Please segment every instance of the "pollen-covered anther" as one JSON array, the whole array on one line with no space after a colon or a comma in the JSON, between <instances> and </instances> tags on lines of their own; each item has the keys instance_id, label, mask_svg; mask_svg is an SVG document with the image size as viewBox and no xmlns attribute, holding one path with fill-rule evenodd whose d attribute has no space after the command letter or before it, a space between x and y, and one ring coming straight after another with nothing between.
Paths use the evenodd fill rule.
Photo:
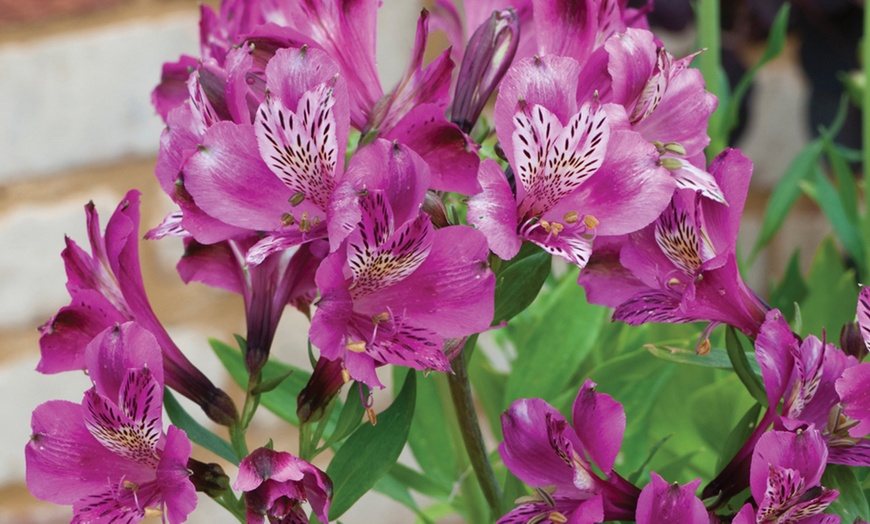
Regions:
<instances>
[{"instance_id":1,"label":"pollen-covered anther","mask_svg":"<svg viewBox=\"0 0 870 524\"><path fill-rule=\"evenodd\" d=\"M351 381L351 377L349 371L346 369L342 369L341 372L342 379L344 383L347 383Z\"/></svg>"},{"instance_id":2,"label":"pollen-covered anther","mask_svg":"<svg viewBox=\"0 0 870 524\"><path fill-rule=\"evenodd\" d=\"M304 201L305 197L304 193L300 192L296 192L287 200L294 208L300 204Z\"/></svg>"},{"instance_id":3,"label":"pollen-covered anther","mask_svg":"<svg viewBox=\"0 0 870 524\"><path fill-rule=\"evenodd\" d=\"M148 507L144 507L144 516L147 518L157 518L162 517L164 512L160 508Z\"/></svg>"},{"instance_id":4,"label":"pollen-covered anther","mask_svg":"<svg viewBox=\"0 0 870 524\"><path fill-rule=\"evenodd\" d=\"M681 144L674 142L669 142L664 144L663 145L663 149L667 152L677 155L681 156L685 156L687 152L685 148Z\"/></svg>"},{"instance_id":5,"label":"pollen-covered anther","mask_svg":"<svg viewBox=\"0 0 870 524\"><path fill-rule=\"evenodd\" d=\"M679 286L681 282L680 281L680 280L675 277L672 277L667 283L668 286L671 287Z\"/></svg>"},{"instance_id":6,"label":"pollen-covered anther","mask_svg":"<svg viewBox=\"0 0 870 524\"><path fill-rule=\"evenodd\" d=\"M387 322L390 318L388 312L383 312L372 316L372 326L376 326L381 323Z\"/></svg>"},{"instance_id":7,"label":"pollen-covered anther","mask_svg":"<svg viewBox=\"0 0 870 524\"><path fill-rule=\"evenodd\" d=\"M308 217L308 213L306 210L303 214L301 219L299 223L299 227L300 231L306 233L310 232L311 228L311 222Z\"/></svg>"},{"instance_id":8,"label":"pollen-covered anther","mask_svg":"<svg viewBox=\"0 0 870 524\"><path fill-rule=\"evenodd\" d=\"M139 484L138 483L127 480L123 480L123 481L121 485L122 489L124 489L130 491L137 492L139 488Z\"/></svg>"},{"instance_id":9,"label":"pollen-covered anther","mask_svg":"<svg viewBox=\"0 0 870 524\"><path fill-rule=\"evenodd\" d=\"M284 213L281 217L281 222L284 227L288 227L294 224L295 222L295 218L292 214L288 213Z\"/></svg>"},{"instance_id":10,"label":"pollen-covered anther","mask_svg":"<svg viewBox=\"0 0 870 524\"><path fill-rule=\"evenodd\" d=\"M552 511L547 516L552 523L559 524L563 524L569 522L566 516L560 512L556 511Z\"/></svg>"},{"instance_id":11,"label":"pollen-covered anther","mask_svg":"<svg viewBox=\"0 0 870 524\"><path fill-rule=\"evenodd\" d=\"M594 229L601 223L598 219L591 215L584 215L583 222L587 229Z\"/></svg>"},{"instance_id":12,"label":"pollen-covered anther","mask_svg":"<svg viewBox=\"0 0 870 524\"><path fill-rule=\"evenodd\" d=\"M373 408L366 408L366 414L368 419L372 426L375 426L377 423L377 415Z\"/></svg>"},{"instance_id":13,"label":"pollen-covered anther","mask_svg":"<svg viewBox=\"0 0 870 524\"><path fill-rule=\"evenodd\" d=\"M568 224L573 224L578 222L579 220L579 213L575 211L571 211L567 213L566 213L563 218L564 222Z\"/></svg>"},{"instance_id":14,"label":"pollen-covered anther","mask_svg":"<svg viewBox=\"0 0 870 524\"><path fill-rule=\"evenodd\" d=\"M551 226L549 222L543 219L541 219L539 223L540 223L541 227L545 231L549 233L551 230Z\"/></svg>"},{"instance_id":15,"label":"pollen-covered anther","mask_svg":"<svg viewBox=\"0 0 870 524\"><path fill-rule=\"evenodd\" d=\"M705 339L700 342L695 349L695 354L703 356L709 354L711 350L711 344L709 339Z\"/></svg>"},{"instance_id":16,"label":"pollen-covered anther","mask_svg":"<svg viewBox=\"0 0 870 524\"><path fill-rule=\"evenodd\" d=\"M564 225L560 223L556 222L553 222L549 224L549 228L548 232L555 236L556 235L557 235L564 229Z\"/></svg>"},{"instance_id":17,"label":"pollen-covered anther","mask_svg":"<svg viewBox=\"0 0 870 524\"><path fill-rule=\"evenodd\" d=\"M661 166L665 168L670 171L675 171L683 168L683 164L679 159L668 157L662 157L659 162Z\"/></svg>"},{"instance_id":18,"label":"pollen-covered anther","mask_svg":"<svg viewBox=\"0 0 870 524\"><path fill-rule=\"evenodd\" d=\"M361 353L365 352L366 348L366 343L363 341L353 341L355 342L350 342L345 346L347 350L357 353Z\"/></svg>"}]
</instances>

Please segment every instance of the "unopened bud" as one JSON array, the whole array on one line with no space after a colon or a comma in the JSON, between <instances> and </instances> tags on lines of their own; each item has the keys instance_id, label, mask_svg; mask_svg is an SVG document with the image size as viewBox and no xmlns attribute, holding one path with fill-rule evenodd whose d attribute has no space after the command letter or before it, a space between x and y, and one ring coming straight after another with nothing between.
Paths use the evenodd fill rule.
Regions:
<instances>
[{"instance_id":1,"label":"unopened bud","mask_svg":"<svg viewBox=\"0 0 870 524\"><path fill-rule=\"evenodd\" d=\"M219 497L230 490L230 485L229 478L219 464L213 463L204 463L194 459L190 458L187 463L187 469L191 472L190 479L194 486L196 491L205 493L213 498Z\"/></svg>"},{"instance_id":2,"label":"unopened bud","mask_svg":"<svg viewBox=\"0 0 870 524\"><path fill-rule=\"evenodd\" d=\"M328 405L338 393L343 385L350 381L350 375L342 366L341 360L330 360L320 357L308 382L297 397L297 415L301 423L316 422L322 418Z\"/></svg>"},{"instance_id":3,"label":"unopened bud","mask_svg":"<svg viewBox=\"0 0 870 524\"><path fill-rule=\"evenodd\" d=\"M450 225L447 215L447 211L443 201L439 196L430 190L426 192L422 207L422 211L429 215L432 225L437 229L446 227Z\"/></svg>"},{"instance_id":4,"label":"unopened bud","mask_svg":"<svg viewBox=\"0 0 870 524\"><path fill-rule=\"evenodd\" d=\"M520 34L520 26L518 14L512 8L494 11L492 15L474 31L467 45L458 76L451 113L451 119L465 133L470 132L491 95L510 66L516 53Z\"/></svg>"},{"instance_id":5,"label":"unopened bud","mask_svg":"<svg viewBox=\"0 0 870 524\"><path fill-rule=\"evenodd\" d=\"M840 334L840 348L847 354L853 356L860 362L867 356L868 352L867 344L864 340L858 322L849 322L844 324Z\"/></svg>"}]
</instances>

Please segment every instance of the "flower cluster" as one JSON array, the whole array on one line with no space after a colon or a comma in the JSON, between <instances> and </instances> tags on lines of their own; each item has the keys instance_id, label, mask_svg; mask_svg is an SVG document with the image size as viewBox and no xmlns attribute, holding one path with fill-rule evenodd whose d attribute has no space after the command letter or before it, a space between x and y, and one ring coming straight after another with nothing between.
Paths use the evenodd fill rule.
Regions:
<instances>
[{"instance_id":1,"label":"flower cluster","mask_svg":"<svg viewBox=\"0 0 870 524\"><path fill-rule=\"evenodd\" d=\"M629 324L708 322L698 349L709 349L709 332L718 323L732 326L754 340L769 409L739 453L697 497L701 479L671 484L653 470L642 488L615 472L626 424L624 407L586 379L573 403L572 424L544 399L516 399L501 417L504 440L497 449L504 465L532 489L499 523L718 522L717 510L748 487L751 499L726 516L734 522L837 522L837 517L820 515L839 493L820 484L826 463L870 466L868 366L814 336L803 340L741 280L735 247L753 164L738 150L728 149L706 164L707 123L717 104L689 57L675 59L646 26L645 9L628 9L626 0L485 0L461 7L445 0L419 15L410 63L396 86L385 92L374 64L378 0L224 0L218 12L202 6L200 56L166 64L152 102L165 123L155 172L161 188L179 208L146 234L147 239L179 237L186 250L177 267L181 278L239 293L244 301L247 331L241 345L247 377L243 409L186 359L148 304L138 261L138 192L126 195L102 234L93 204L86 207L91 255L69 239L64 254L71 302L41 328L41 373L86 370L94 384L79 405L55 400L36 408L27 450L29 488L39 498L73 506L74 522L137 522L151 515L182 523L194 508L196 489L208 493L248 522L307 522L305 502L323 523L331 517L333 481L308 461L269 445L249 452L243 436L263 394L279 386L264 374L282 313L289 304L310 317L309 339L319 360L297 399L301 457L311 459L329 420L323 420L312 441L303 441L345 382L358 381L360 390L384 387L376 369L389 364L467 378L465 343L495 324L497 286L510 286L496 272L530 245L577 267L589 301L614 308L613 318ZM232 488L245 494L235 500L223 471L204 475L184 430L162 424L163 384L196 402L212 420L228 428L239 474ZM453 47L423 65L431 25L445 32ZM865 343L870 348L870 291L863 290L857 313ZM479 119L495 91L493 129ZM332 428L354 424L352 406Z\"/></svg>"}]
</instances>

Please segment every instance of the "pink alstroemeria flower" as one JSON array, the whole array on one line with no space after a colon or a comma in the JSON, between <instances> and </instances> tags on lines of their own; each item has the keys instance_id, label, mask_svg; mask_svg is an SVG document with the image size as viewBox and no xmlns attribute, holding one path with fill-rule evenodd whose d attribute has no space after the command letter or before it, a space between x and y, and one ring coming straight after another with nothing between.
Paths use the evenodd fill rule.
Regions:
<instances>
[{"instance_id":1,"label":"pink alstroemeria flower","mask_svg":"<svg viewBox=\"0 0 870 524\"><path fill-rule=\"evenodd\" d=\"M502 417L504 441L499 445L499 452L506 467L522 481L536 490L535 495L521 499L518 507L499 519L499 524L524 524L531 519L544 517L540 522L563 522L580 523L633 519L640 491L613 471L613 465L620 448L625 428L625 414L621 405L608 395L595 392L595 384L588 379L580 389L573 405L573 428L557 410L541 399L522 399L515 401ZM604 478L598 476L596 470L603 474Z\"/></svg>"},{"instance_id":2,"label":"pink alstroemeria flower","mask_svg":"<svg viewBox=\"0 0 870 524\"><path fill-rule=\"evenodd\" d=\"M86 206L88 233L92 254L88 254L68 237L63 254L68 278L67 287L72 299L70 305L60 309L56 315L40 328L40 346L42 357L36 370L48 374L85 368L85 349L95 336L108 327L132 319L155 335L161 343L167 385L200 405L209 417L221 424L231 425L237 417L235 406L231 399L190 362L172 340L152 310L147 298L142 279L138 251L139 229L139 192L134 190L126 195L108 222L104 236L100 231L99 217L92 202Z\"/></svg>"},{"instance_id":3,"label":"pink alstroemeria flower","mask_svg":"<svg viewBox=\"0 0 870 524\"><path fill-rule=\"evenodd\" d=\"M798 432L780 431L769 431L759 439L752 456L750 489L758 510L748 503L744 506L733 521L734 524L761 524L771 522L786 524L836 524L840 522L840 516L820 514L840 495L837 491L825 488L819 484L826 465L827 448L820 432L811 426Z\"/></svg>"},{"instance_id":4,"label":"pink alstroemeria flower","mask_svg":"<svg viewBox=\"0 0 870 524\"><path fill-rule=\"evenodd\" d=\"M379 140L359 150L340 188L336 190L335 208L329 228L346 232L346 240L324 260L317 272L316 282L321 294L311 325L310 338L326 358L343 360L350 377L371 386L381 386L374 369L377 364L390 363L420 369L451 370L442 348L445 338L458 338L488 329L493 313L494 276L488 267L486 241L479 232L467 226L452 226L435 229L421 208L428 185L428 168L419 156L403 145Z\"/></svg>"},{"instance_id":5,"label":"pink alstroemeria flower","mask_svg":"<svg viewBox=\"0 0 870 524\"><path fill-rule=\"evenodd\" d=\"M186 466L192 447L184 432L170 425L165 436L162 427L163 370L160 347L152 334L135 323L127 323L105 330L87 347L85 358L94 387L87 391L81 404L58 400L46 402L37 407L32 416L32 434L25 450L28 489L38 498L58 504L73 506L74 523L136 523L148 517L161 517L170 524L183 523L196 504L197 497Z\"/></svg>"},{"instance_id":6,"label":"pink alstroemeria flower","mask_svg":"<svg viewBox=\"0 0 870 524\"><path fill-rule=\"evenodd\" d=\"M510 259L517 253L523 240L528 240L580 267L585 266L592 251L592 239L597 235L619 235L638 230L653 221L665 207L673 194L675 183L666 170L659 169L659 156L653 145L631 130L623 108L614 104L600 104L595 99L578 101L575 97L580 66L573 58L546 56L521 61L513 66L502 82L495 109L496 128L506 156L517 181L515 195L505 175L494 162L482 162L478 177L484 191L470 199L468 217L487 237L493 252L503 259Z\"/></svg>"},{"instance_id":7,"label":"pink alstroemeria flower","mask_svg":"<svg viewBox=\"0 0 870 524\"><path fill-rule=\"evenodd\" d=\"M591 302L616 308L613 317L632 325L637 325L652 321L673 323L707 321L732 325L749 336L755 336L764 320L767 308L743 282L736 264L736 241L752 168L751 162L737 150L726 150L711 163L710 171L725 195L728 205L707 198L695 191L682 189L676 192L671 203L656 221L642 230L619 239L601 239L600 248L578 280L584 287Z\"/></svg>"},{"instance_id":8,"label":"pink alstroemeria flower","mask_svg":"<svg viewBox=\"0 0 870 524\"><path fill-rule=\"evenodd\" d=\"M651 472L651 482L642 489L637 503L636 522L640 524L655 524L662 523L685 524L708 524L713 522L703 503L695 494L702 479L697 479L682 486L676 483L670 484L655 472Z\"/></svg>"},{"instance_id":9,"label":"pink alstroemeria flower","mask_svg":"<svg viewBox=\"0 0 870 524\"><path fill-rule=\"evenodd\" d=\"M286 524L300 524L310 522L302 503L309 502L314 513L322 523L327 524L329 508L332 497L332 483L325 473L309 463L286 452L275 451L267 448L258 448L243 459L239 466L239 475L232 488L244 492L247 524L279 523Z\"/></svg>"}]
</instances>

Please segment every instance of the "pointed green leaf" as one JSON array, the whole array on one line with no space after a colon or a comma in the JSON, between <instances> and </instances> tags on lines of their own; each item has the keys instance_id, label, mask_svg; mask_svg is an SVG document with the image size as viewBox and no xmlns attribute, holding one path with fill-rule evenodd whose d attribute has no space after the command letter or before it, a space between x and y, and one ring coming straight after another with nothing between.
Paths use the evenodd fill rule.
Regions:
<instances>
[{"instance_id":1,"label":"pointed green leaf","mask_svg":"<svg viewBox=\"0 0 870 524\"><path fill-rule=\"evenodd\" d=\"M800 270L799 250L795 250L790 257L783 279L770 293L770 303L771 307L778 309L784 314L786 318L794 318L796 313L794 304L802 302L809 290Z\"/></svg>"},{"instance_id":2,"label":"pointed green leaf","mask_svg":"<svg viewBox=\"0 0 870 524\"><path fill-rule=\"evenodd\" d=\"M755 403L743 416L734 427L729 434L719 454L716 471L720 471L737 453L746 442L754 430L758 422L758 417L762 408L761 404Z\"/></svg>"},{"instance_id":3,"label":"pointed green leaf","mask_svg":"<svg viewBox=\"0 0 870 524\"><path fill-rule=\"evenodd\" d=\"M726 349L734 370L738 377L744 385L749 393L760 403L764 406L767 406L768 402L766 391L758 376L750 365L745 350L737 332L732 326L728 326L726 333Z\"/></svg>"},{"instance_id":4,"label":"pointed green leaf","mask_svg":"<svg viewBox=\"0 0 870 524\"><path fill-rule=\"evenodd\" d=\"M408 373L401 391L390 406L378 416L377 425L363 424L348 438L334 456L327 469L327 473L333 482L334 495L329 514L330 520L336 519L343 514L382 477L387 473L396 462L406 442L413 417L416 400L416 373L412 369Z\"/></svg>"},{"instance_id":5,"label":"pointed green leaf","mask_svg":"<svg viewBox=\"0 0 870 524\"><path fill-rule=\"evenodd\" d=\"M577 271L571 271L562 277L561 282L547 297L547 301L520 321L510 324L507 329L517 350L517 356L507 380L505 405L518 398L537 397L550 401L561 394L568 386L575 387L571 382L586 357L595 345L603 323L608 313L608 309L587 303L583 288L576 284Z\"/></svg>"},{"instance_id":6,"label":"pointed green leaf","mask_svg":"<svg viewBox=\"0 0 870 524\"><path fill-rule=\"evenodd\" d=\"M191 441L214 453L218 456L237 465L239 461L230 443L204 427L191 417L178 402L168 388L164 388L164 407L171 422L180 429L184 430Z\"/></svg>"},{"instance_id":7,"label":"pointed green leaf","mask_svg":"<svg viewBox=\"0 0 870 524\"><path fill-rule=\"evenodd\" d=\"M870 518L870 506L852 467L835 464L827 464L821 482L822 486L839 491L839 495L824 513L834 513L841 516L844 523L854 522L856 518L866 519Z\"/></svg>"},{"instance_id":8,"label":"pointed green leaf","mask_svg":"<svg viewBox=\"0 0 870 524\"><path fill-rule=\"evenodd\" d=\"M652 355L663 360L684 364L722 369L732 369L732 364L725 349L719 348L711 348L707 354L702 355L698 354L692 349L682 348L672 346L647 344L643 347Z\"/></svg>"},{"instance_id":9,"label":"pointed green leaf","mask_svg":"<svg viewBox=\"0 0 870 524\"><path fill-rule=\"evenodd\" d=\"M806 180L801 186L805 193L817 203L824 213L834 230L843 245L860 267L865 267L865 250L856 225L850 220L845 211L846 204L842 202L839 194L818 165L814 170L811 184Z\"/></svg>"},{"instance_id":10,"label":"pointed green leaf","mask_svg":"<svg viewBox=\"0 0 870 524\"><path fill-rule=\"evenodd\" d=\"M801 192L799 184L803 180L809 179L813 174L814 169L818 162L822 151L822 144L820 140L815 140L802 150L791 163L775 188L767 204L760 232L753 249L750 259L754 258L760 249L768 243L781 226Z\"/></svg>"},{"instance_id":11,"label":"pointed green leaf","mask_svg":"<svg viewBox=\"0 0 870 524\"><path fill-rule=\"evenodd\" d=\"M328 448L352 434L360 424L365 413L365 409L362 403L357 385L354 383L348 389L348 393L344 404L339 415L334 429L331 434L320 448L324 449Z\"/></svg>"},{"instance_id":12,"label":"pointed green leaf","mask_svg":"<svg viewBox=\"0 0 870 524\"><path fill-rule=\"evenodd\" d=\"M525 309L534 301L550 272L551 264L551 255L534 244L527 242L522 247L519 254L500 269L496 276L495 309L493 320L493 325L497 325L512 318Z\"/></svg>"},{"instance_id":13,"label":"pointed green leaf","mask_svg":"<svg viewBox=\"0 0 870 524\"><path fill-rule=\"evenodd\" d=\"M833 240L829 237L824 240L815 257L807 282L810 291L801 303L803 326L802 335L813 334L820 336L824 327L831 333L836 333L843 324L854 319L858 293L858 289L856 285L854 271L846 268Z\"/></svg>"}]
</instances>

